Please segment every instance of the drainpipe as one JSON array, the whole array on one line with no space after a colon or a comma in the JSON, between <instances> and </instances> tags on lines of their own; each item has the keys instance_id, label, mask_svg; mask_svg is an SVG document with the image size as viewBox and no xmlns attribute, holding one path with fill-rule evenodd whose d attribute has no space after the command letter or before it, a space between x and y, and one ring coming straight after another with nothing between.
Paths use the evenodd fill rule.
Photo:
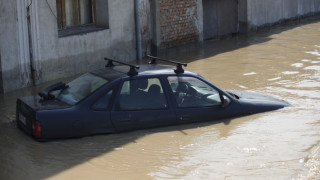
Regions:
<instances>
[{"instance_id":1,"label":"drainpipe","mask_svg":"<svg viewBox=\"0 0 320 180\"><path fill-rule=\"evenodd\" d=\"M142 51L141 34L140 17L140 0L134 0L135 14L135 24L136 40L136 55L138 62L138 64L142 64Z\"/></svg>"},{"instance_id":2,"label":"drainpipe","mask_svg":"<svg viewBox=\"0 0 320 180\"><path fill-rule=\"evenodd\" d=\"M28 34L29 45L30 65L31 77L32 85L34 86L36 85L35 80L35 70L33 66L33 50L32 43L31 26L31 22L30 11L30 7L32 3L32 0L30 4L30 5L27 6L27 18Z\"/></svg>"},{"instance_id":3,"label":"drainpipe","mask_svg":"<svg viewBox=\"0 0 320 180\"><path fill-rule=\"evenodd\" d=\"M1 54L1 48L0 50L0 93L4 93L3 83L2 74L2 66L1 63L2 65Z\"/></svg>"}]
</instances>

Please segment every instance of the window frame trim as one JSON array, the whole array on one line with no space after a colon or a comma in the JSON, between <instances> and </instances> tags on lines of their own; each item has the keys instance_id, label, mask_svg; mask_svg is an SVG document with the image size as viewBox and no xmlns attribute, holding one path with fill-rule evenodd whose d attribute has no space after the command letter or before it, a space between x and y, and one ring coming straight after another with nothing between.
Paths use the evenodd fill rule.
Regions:
<instances>
[{"instance_id":1,"label":"window frame trim","mask_svg":"<svg viewBox=\"0 0 320 180\"><path fill-rule=\"evenodd\" d=\"M96 0L91 0L91 8L92 22L87 24L81 24L81 17L80 0L72 0L73 2L73 8L72 6L73 11L72 15L73 19L73 24L77 24L78 25L66 26L66 12L65 1L67 0L56 0L57 18L57 23L58 31L62 31L70 29L75 29L79 27L92 26L96 26Z\"/></svg>"},{"instance_id":2,"label":"window frame trim","mask_svg":"<svg viewBox=\"0 0 320 180\"><path fill-rule=\"evenodd\" d=\"M180 107L175 96L168 79L170 77L177 77L175 78L183 77L181 78L185 77L194 78L206 84L207 85L212 88L219 93L219 96L224 95L226 94L213 84L209 82L205 79L197 77L198 76L186 75L169 75L165 78L168 84L168 88L170 92L175 109L191 109L208 108L214 108L221 107L222 101L220 105L218 105L202 106L184 107ZM221 97L220 96L220 101L221 101ZM230 99L228 95L227 97Z\"/></svg>"}]
</instances>

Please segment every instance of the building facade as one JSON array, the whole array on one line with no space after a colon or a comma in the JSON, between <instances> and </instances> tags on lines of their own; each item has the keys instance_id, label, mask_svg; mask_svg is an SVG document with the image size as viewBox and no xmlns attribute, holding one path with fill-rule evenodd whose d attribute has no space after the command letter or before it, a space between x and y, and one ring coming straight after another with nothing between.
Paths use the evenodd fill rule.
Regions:
<instances>
[{"instance_id":1,"label":"building facade","mask_svg":"<svg viewBox=\"0 0 320 180\"><path fill-rule=\"evenodd\" d=\"M157 54L165 49L189 43L198 42L217 37L240 32L244 33L269 24L306 15L311 15L320 11L320 0L270 0L264 1L256 0L133 0L11 0L0 0L0 92L6 92L60 78L82 73L104 65L103 57L107 57L137 64L137 50L141 49L139 53L145 55L150 53ZM137 26L140 32L136 34ZM139 39L137 34L142 35Z\"/></svg>"},{"instance_id":2,"label":"building facade","mask_svg":"<svg viewBox=\"0 0 320 180\"><path fill-rule=\"evenodd\" d=\"M82 1L76 0L11 0L13 1L0 0L0 32L1 74L0 87L2 92L6 92L35 84L84 72L104 64L103 58L106 57L131 61L136 58L134 7L133 1L129 0L105 1L107 0L86 0Z\"/></svg>"}]
</instances>

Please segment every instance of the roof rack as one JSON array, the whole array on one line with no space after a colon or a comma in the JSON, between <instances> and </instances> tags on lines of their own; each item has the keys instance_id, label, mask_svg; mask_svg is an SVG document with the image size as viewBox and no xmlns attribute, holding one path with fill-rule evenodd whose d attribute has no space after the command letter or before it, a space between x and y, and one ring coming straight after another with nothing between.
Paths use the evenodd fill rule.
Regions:
<instances>
[{"instance_id":1,"label":"roof rack","mask_svg":"<svg viewBox=\"0 0 320 180\"><path fill-rule=\"evenodd\" d=\"M157 57L149 55L146 56L151 59L149 63L150 64L157 64L156 61L157 60L158 60L171 63L176 64L176 66L177 68L173 71L178 74L179 73L184 73L184 69L181 67L184 66L186 67L187 65L187 63L183 63L175 61L164 59Z\"/></svg>"},{"instance_id":2,"label":"roof rack","mask_svg":"<svg viewBox=\"0 0 320 180\"><path fill-rule=\"evenodd\" d=\"M108 62L105 67L111 67L116 66L112 63L115 62L119 64L125 65L130 67L130 69L127 74L129 76L139 75L138 74L137 68L138 69L141 67L129 64L114 60L107 58L105 58L103 59L108 61Z\"/></svg>"}]
</instances>

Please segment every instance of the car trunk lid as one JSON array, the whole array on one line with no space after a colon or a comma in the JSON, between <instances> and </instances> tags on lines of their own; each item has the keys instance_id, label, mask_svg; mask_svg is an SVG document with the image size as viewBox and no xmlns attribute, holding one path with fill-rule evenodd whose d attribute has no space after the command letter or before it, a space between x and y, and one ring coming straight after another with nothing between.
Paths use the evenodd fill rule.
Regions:
<instances>
[{"instance_id":1,"label":"car trunk lid","mask_svg":"<svg viewBox=\"0 0 320 180\"><path fill-rule=\"evenodd\" d=\"M55 100L44 100L40 98L42 97L36 96L29 96L25 97L19 98L17 100L16 107L16 111L17 123L18 127L24 131L27 134L33 137L37 138L41 138L41 120L37 118L37 111L64 108L70 107L70 106L62 102Z\"/></svg>"}]
</instances>

